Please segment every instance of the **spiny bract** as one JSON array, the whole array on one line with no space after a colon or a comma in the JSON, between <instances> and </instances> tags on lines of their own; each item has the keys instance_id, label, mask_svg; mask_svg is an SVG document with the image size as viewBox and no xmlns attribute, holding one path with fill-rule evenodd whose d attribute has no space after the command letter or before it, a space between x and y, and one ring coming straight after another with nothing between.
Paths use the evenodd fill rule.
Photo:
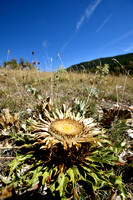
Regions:
<instances>
[{"instance_id":1,"label":"spiny bract","mask_svg":"<svg viewBox=\"0 0 133 200\"><path fill-rule=\"evenodd\" d=\"M76 114L75 113L71 111L71 108L67 109L65 105L63 105L63 111L56 108L56 112L49 113L49 111L45 110L45 118L44 120L40 114L39 117L40 118L39 122L34 121L32 125L32 133L36 139L37 140L36 144L40 144L42 146L39 148L43 149L50 148L55 145L60 143L63 147L66 150L74 146L78 149L81 145L83 143L96 143L100 140L95 136L102 134L102 132L98 127L97 123L94 123L94 120L91 118L87 118L87 119L80 115L80 113Z\"/></svg>"}]
</instances>

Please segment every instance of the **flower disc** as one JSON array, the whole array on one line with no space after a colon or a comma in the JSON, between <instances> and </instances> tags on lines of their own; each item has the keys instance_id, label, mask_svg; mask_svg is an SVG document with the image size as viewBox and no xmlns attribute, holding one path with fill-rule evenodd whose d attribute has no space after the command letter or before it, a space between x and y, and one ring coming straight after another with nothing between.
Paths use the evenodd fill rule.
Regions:
<instances>
[{"instance_id":1,"label":"flower disc","mask_svg":"<svg viewBox=\"0 0 133 200\"><path fill-rule=\"evenodd\" d=\"M58 134L64 136L75 136L81 134L83 131L83 124L75 120L69 119L59 119L55 120L55 121L51 123L50 128L53 133Z\"/></svg>"}]
</instances>

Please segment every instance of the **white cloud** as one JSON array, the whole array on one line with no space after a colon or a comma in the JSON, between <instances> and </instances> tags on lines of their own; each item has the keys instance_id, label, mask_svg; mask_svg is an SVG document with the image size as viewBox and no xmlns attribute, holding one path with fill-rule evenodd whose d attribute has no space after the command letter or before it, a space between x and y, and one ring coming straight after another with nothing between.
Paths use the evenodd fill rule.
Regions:
<instances>
[{"instance_id":1,"label":"white cloud","mask_svg":"<svg viewBox=\"0 0 133 200\"><path fill-rule=\"evenodd\" d=\"M105 19L101 25L97 30L96 32L99 32L107 22L111 19L112 15L109 16L109 17Z\"/></svg>"},{"instance_id":2,"label":"white cloud","mask_svg":"<svg viewBox=\"0 0 133 200\"><path fill-rule=\"evenodd\" d=\"M89 19L94 11L95 11L96 7L99 5L102 0L95 0L95 2L87 7L84 13L81 17L79 21L77 22L76 26L76 30L77 32L83 23L85 19Z\"/></svg>"},{"instance_id":3,"label":"white cloud","mask_svg":"<svg viewBox=\"0 0 133 200\"><path fill-rule=\"evenodd\" d=\"M133 50L133 42L122 52L126 53L132 50Z\"/></svg>"}]
</instances>

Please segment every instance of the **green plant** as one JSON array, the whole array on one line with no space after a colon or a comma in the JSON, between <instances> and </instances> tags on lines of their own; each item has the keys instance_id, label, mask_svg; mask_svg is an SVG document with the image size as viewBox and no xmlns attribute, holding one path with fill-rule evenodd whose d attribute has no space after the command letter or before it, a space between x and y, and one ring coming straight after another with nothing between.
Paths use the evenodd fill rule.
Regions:
<instances>
[{"instance_id":1,"label":"green plant","mask_svg":"<svg viewBox=\"0 0 133 200\"><path fill-rule=\"evenodd\" d=\"M85 116L85 112L86 114L88 107L87 109L86 102L87 101L83 100L76 99L73 101L72 110L75 114L81 113L80 114L82 115L80 116Z\"/></svg>"},{"instance_id":2,"label":"green plant","mask_svg":"<svg viewBox=\"0 0 133 200\"><path fill-rule=\"evenodd\" d=\"M103 83L105 78L106 77L104 76L109 74L109 65L108 64L104 64L104 67L103 65L97 66L97 70L96 81L100 83Z\"/></svg>"},{"instance_id":3,"label":"green plant","mask_svg":"<svg viewBox=\"0 0 133 200\"><path fill-rule=\"evenodd\" d=\"M38 94L40 93L36 90L37 89L31 86L33 85L28 85L29 90L27 91L30 91L35 97L37 99L41 100L42 98L42 96Z\"/></svg>"},{"instance_id":4,"label":"green plant","mask_svg":"<svg viewBox=\"0 0 133 200\"><path fill-rule=\"evenodd\" d=\"M126 131L128 128L126 124L126 122L127 121L118 119L114 121L112 126L110 127L108 131L110 139L115 146L116 144L116 146L120 144L125 138Z\"/></svg>"},{"instance_id":5,"label":"green plant","mask_svg":"<svg viewBox=\"0 0 133 200\"><path fill-rule=\"evenodd\" d=\"M103 130L99 128L98 124L91 118L86 118L83 116L83 112L73 112L71 108L67 108L64 104L61 109L56 109L53 107L46 107L49 102L45 103L42 113L43 115L39 114L38 117L27 119L26 133L21 131L16 135L14 137L15 143L21 146L16 157L9 165L10 169L9 175L10 179L8 182L4 182L9 186L14 185L16 192L24 192L31 188L37 186L38 192L41 192L46 185L52 195L58 199L93 199L91 198L100 199L101 194L106 194L107 190L111 192L116 189L124 200L128 195L123 185L121 175L116 177L113 168L116 164L118 159L113 151L112 145L108 140ZM85 110L83 101L82 103L83 107Z\"/></svg>"},{"instance_id":6,"label":"green plant","mask_svg":"<svg viewBox=\"0 0 133 200\"><path fill-rule=\"evenodd\" d=\"M7 68L5 67L10 67L10 69L18 69L18 64L16 59L14 58L10 61L8 61L4 62L4 67Z\"/></svg>"},{"instance_id":7,"label":"green plant","mask_svg":"<svg viewBox=\"0 0 133 200\"><path fill-rule=\"evenodd\" d=\"M54 77L55 81L59 81L60 82L68 80L68 74L65 68L65 66L64 68L61 64L60 66L60 70L59 68L57 68L55 74L54 72Z\"/></svg>"},{"instance_id":8,"label":"green plant","mask_svg":"<svg viewBox=\"0 0 133 200\"><path fill-rule=\"evenodd\" d=\"M5 61L3 67L5 68L9 67L7 68L14 69L26 69L26 68L30 70L38 70L38 66L37 68L36 64L31 63L28 61L26 60L25 62L25 59L21 57L19 61L19 64L15 58L14 58L10 61L6 60L8 61Z\"/></svg>"}]
</instances>

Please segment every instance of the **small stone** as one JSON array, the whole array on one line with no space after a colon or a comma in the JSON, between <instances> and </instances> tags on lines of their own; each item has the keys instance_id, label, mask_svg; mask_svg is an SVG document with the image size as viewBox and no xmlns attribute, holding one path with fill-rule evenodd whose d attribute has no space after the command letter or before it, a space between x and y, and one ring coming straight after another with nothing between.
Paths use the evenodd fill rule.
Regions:
<instances>
[{"instance_id":1,"label":"small stone","mask_svg":"<svg viewBox=\"0 0 133 200\"><path fill-rule=\"evenodd\" d=\"M26 130L26 124L22 124L21 126L24 130L25 132Z\"/></svg>"},{"instance_id":2,"label":"small stone","mask_svg":"<svg viewBox=\"0 0 133 200\"><path fill-rule=\"evenodd\" d=\"M122 197L118 196L117 195L116 200L121 200L121 198Z\"/></svg>"},{"instance_id":3,"label":"small stone","mask_svg":"<svg viewBox=\"0 0 133 200\"><path fill-rule=\"evenodd\" d=\"M133 138L133 133L129 133L129 137Z\"/></svg>"},{"instance_id":4,"label":"small stone","mask_svg":"<svg viewBox=\"0 0 133 200\"><path fill-rule=\"evenodd\" d=\"M133 111L133 105L128 108L132 111Z\"/></svg>"}]
</instances>

